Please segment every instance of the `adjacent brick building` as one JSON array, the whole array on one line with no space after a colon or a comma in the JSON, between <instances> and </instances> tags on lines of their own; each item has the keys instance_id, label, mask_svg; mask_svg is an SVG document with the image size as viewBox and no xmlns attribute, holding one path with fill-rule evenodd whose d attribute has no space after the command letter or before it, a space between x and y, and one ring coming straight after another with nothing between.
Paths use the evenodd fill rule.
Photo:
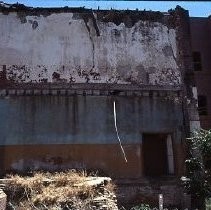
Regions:
<instances>
[{"instance_id":1,"label":"adjacent brick building","mask_svg":"<svg viewBox=\"0 0 211 210\"><path fill-rule=\"evenodd\" d=\"M211 83L210 85L211 77L211 18L210 16L206 18L196 17L191 17L190 19L191 41L193 53L193 55L194 73L198 92L198 102L199 108L198 106L199 111L201 126L202 128L207 129L211 129Z\"/></svg>"}]
</instances>

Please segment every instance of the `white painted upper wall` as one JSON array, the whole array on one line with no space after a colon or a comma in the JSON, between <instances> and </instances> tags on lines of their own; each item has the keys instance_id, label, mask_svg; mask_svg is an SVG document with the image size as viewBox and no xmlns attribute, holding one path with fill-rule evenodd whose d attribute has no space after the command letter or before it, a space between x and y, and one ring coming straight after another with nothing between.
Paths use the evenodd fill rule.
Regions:
<instances>
[{"instance_id":1,"label":"white painted upper wall","mask_svg":"<svg viewBox=\"0 0 211 210\"><path fill-rule=\"evenodd\" d=\"M52 82L59 78L60 81L82 83L86 82L93 83L108 83L129 84L134 83L138 84L163 85L179 85L181 82L181 74L176 61L177 50L176 41L176 31L159 22L137 21L133 27L126 27L124 22L117 26L115 23L111 22L106 23L96 19L96 22L101 36L98 36L92 20L90 18L86 26L85 21L79 18L75 18L73 13L55 13L48 16L26 16L27 22L21 23L20 19L14 11L6 15L0 13L0 72L3 68L2 65L6 65L7 73L7 78L19 82L39 82L43 81Z\"/></svg>"}]
</instances>

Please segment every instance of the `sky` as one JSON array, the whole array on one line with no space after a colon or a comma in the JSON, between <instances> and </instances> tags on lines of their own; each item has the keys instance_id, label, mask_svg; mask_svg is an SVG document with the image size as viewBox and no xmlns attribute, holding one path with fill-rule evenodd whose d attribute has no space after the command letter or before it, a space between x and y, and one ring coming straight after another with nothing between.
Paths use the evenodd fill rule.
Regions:
<instances>
[{"instance_id":1,"label":"sky","mask_svg":"<svg viewBox=\"0 0 211 210\"><path fill-rule=\"evenodd\" d=\"M193 17L208 17L211 13L211 2L198 2L194 1L190 2L180 1L105 1L107 0L101 1L87 1L75 0L77 1L71 0L2 0L6 3L21 3L27 5L25 6L42 7L62 7L66 6L73 7L82 7L96 9L99 7L101 9L129 9L133 10L137 8L141 10L144 10L142 9L157 11L166 12L170 9L173 9L178 5L182 6L185 9L189 10L189 15Z\"/></svg>"}]
</instances>

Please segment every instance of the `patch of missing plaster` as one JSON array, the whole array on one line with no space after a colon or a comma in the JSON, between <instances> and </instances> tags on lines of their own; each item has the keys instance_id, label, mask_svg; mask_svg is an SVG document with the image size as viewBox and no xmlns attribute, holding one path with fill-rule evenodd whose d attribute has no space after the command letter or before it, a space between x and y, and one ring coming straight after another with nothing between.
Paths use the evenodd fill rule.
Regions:
<instances>
[{"instance_id":1,"label":"patch of missing plaster","mask_svg":"<svg viewBox=\"0 0 211 210\"><path fill-rule=\"evenodd\" d=\"M143 66L137 66L134 70L130 72L128 79L126 81L131 83L132 84L140 85L141 84L147 84L148 82L148 74L144 68Z\"/></svg>"},{"instance_id":2,"label":"patch of missing plaster","mask_svg":"<svg viewBox=\"0 0 211 210\"><path fill-rule=\"evenodd\" d=\"M89 70L82 70L81 68L77 68L76 70L78 74L78 76L82 79L84 79L86 83L89 83L91 81L99 81L101 80L101 76L99 72L96 69L92 68ZM70 79L70 81L71 83L76 81L76 80L72 75Z\"/></svg>"},{"instance_id":3,"label":"patch of missing plaster","mask_svg":"<svg viewBox=\"0 0 211 210\"><path fill-rule=\"evenodd\" d=\"M81 69L81 67L80 67L76 69L79 77L85 79L85 82L88 83L89 83L90 79L90 77L88 76L90 76L89 72Z\"/></svg>"},{"instance_id":4,"label":"patch of missing plaster","mask_svg":"<svg viewBox=\"0 0 211 210\"><path fill-rule=\"evenodd\" d=\"M24 12L17 12L17 16L20 20L22 24L26 23L27 22L26 15Z\"/></svg>"},{"instance_id":5,"label":"patch of missing plaster","mask_svg":"<svg viewBox=\"0 0 211 210\"><path fill-rule=\"evenodd\" d=\"M136 79L137 82L143 84L147 84L148 82L148 75L145 68L142 64L140 64L135 67L135 71L138 73L136 78L135 76L134 79Z\"/></svg>"},{"instance_id":6,"label":"patch of missing plaster","mask_svg":"<svg viewBox=\"0 0 211 210\"><path fill-rule=\"evenodd\" d=\"M180 72L174 69L169 69L169 68L167 69L162 69L161 71L157 71L153 73L149 73L149 84L154 85L172 85L177 86L181 84L181 76Z\"/></svg>"},{"instance_id":7,"label":"patch of missing plaster","mask_svg":"<svg viewBox=\"0 0 211 210\"><path fill-rule=\"evenodd\" d=\"M7 79L14 82L21 83L19 82L24 82L28 80L30 76L30 70L27 66L23 65L19 66L20 65L9 65L11 66L7 66L6 73L7 71Z\"/></svg>"},{"instance_id":8,"label":"patch of missing plaster","mask_svg":"<svg viewBox=\"0 0 211 210\"><path fill-rule=\"evenodd\" d=\"M120 76L116 70L114 70L114 72L113 70L111 75L109 75L109 77L110 78L106 79L106 83L110 84L111 83L116 84L120 81L121 77Z\"/></svg>"},{"instance_id":9,"label":"patch of missing plaster","mask_svg":"<svg viewBox=\"0 0 211 210\"><path fill-rule=\"evenodd\" d=\"M46 83L48 82L48 79L46 78L44 78L39 80L41 81L39 82Z\"/></svg>"},{"instance_id":10,"label":"patch of missing plaster","mask_svg":"<svg viewBox=\"0 0 211 210\"><path fill-rule=\"evenodd\" d=\"M69 82L71 83L75 83L76 81L76 79L70 74Z\"/></svg>"},{"instance_id":11,"label":"patch of missing plaster","mask_svg":"<svg viewBox=\"0 0 211 210\"><path fill-rule=\"evenodd\" d=\"M139 72L137 71L131 71L129 75L127 75L126 82L128 82L132 84L139 84L140 82L138 78L139 76Z\"/></svg>"},{"instance_id":12,"label":"patch of missing plaster","mask_svg":"<svg viewBox=\"0 0 211 210\"><path fill-rule=\"evenodd\" d=\"M60 80L60 74L56 72L53 72L52 77L52 81L55 82L56 82Z\"/></svg>"},{"instance_id":13,"label":"patch of missing plaster","mask_svg":"<svg viewBox=\"0 0 211 210\"><path fill-rule=\"evenodd\" d=\"M36 29L38 26L38 22L37 21L33 21L32 25L32 29Z\"/></svg>"},{"instance_id":14,"label":"patch of missing plaster","mask_svg":"<svg viewBox=\"0 0 211 210\"><path fill-rule=\"evenodd\" d=\"M164 17L163 13L159 12L143 11L138 11L120 10L112 10L108 11L109 10L105 11L96 12L97 14L97 18L99 21L106 22L112 22L116 24L117 25L121 25L119 24L124 23L126 27L130 28L134 26L136 22L137 22L140 20L144 21L148 20L154 22L162 22L163 17Z\"/></svg>"},{"instance_id":15,"label":"patch of missing plaster","mask_svg":"<svg viewBox=\"0 0 211 210\"><path fill-rule=\"evenodd\" d=\"M121 32L119 30L115 29L114 29L110 32L113 34L115 35L113 36L120 37L121 36Z\"/></svg>"},{"instance_id":16,"label":"patch of missing plaster","mask_svg":"<svg viewBox=\"0 0 211 210\"><path fill-rule=\"evenodd\" d=\"M132 68L133 67L129 64L123 61L119 63L117 67L116 72L118 74L119 78L119 80L132 84L137 84L135 85L143 84L147 84L149 83L149 79L147 70L142 64L138 64L138 65ZM154 72L154 69L151 70Z\"/></svg>"},{"instance_id":17,"label":"patch of missing plaster","mask_svg":"<svg viewBox=\"0 0 211 210\"><path fill-rule=\"evenodd\" d=\"M53 72L52 76L52 80L53 82L66 83L68 82L67 79L61 78L60 74L56 72Z\"/></svg>"},{"instance_id":18,"label":"patch of missing plaster","mask_svg":"<svg viewBox=\"0 0 211 210\"><path fill-rule=\"evenodd\" d=\"M32 29L36 29L38 26L38 22L37 21L29 20L27 21L32 25Z\"/></svg>"},{"instance_id":19,"label":"patch of missing plaster","mask_svg":"<svg viewBox=\"0 0 211 210\"><path fill-rule=\"evenodd\" d=\"M91 75L93 80L98 81L96 80L101 80L100 73L93 69L91 69L90 74Z\"/></svg>"}]
</instances>

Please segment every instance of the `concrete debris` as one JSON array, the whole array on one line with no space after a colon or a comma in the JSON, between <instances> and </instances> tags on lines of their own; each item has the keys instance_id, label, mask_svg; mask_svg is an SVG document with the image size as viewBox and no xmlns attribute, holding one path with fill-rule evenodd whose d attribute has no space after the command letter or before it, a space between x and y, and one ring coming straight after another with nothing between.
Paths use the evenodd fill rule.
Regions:
<instances>
[{"instance_id":1,"label":"concrete debris","mask_svg":"<svg viewBox=\"0 0 211 210\"><path fill-rule=\"evenodd\" d=\"M85 184L90 186L94 186L105 185L109 183L110 181L111 183L111 178L107 177L87 177L85 181L75 185L73 186L81 186Z\"/></svg>"}]
</instances>

